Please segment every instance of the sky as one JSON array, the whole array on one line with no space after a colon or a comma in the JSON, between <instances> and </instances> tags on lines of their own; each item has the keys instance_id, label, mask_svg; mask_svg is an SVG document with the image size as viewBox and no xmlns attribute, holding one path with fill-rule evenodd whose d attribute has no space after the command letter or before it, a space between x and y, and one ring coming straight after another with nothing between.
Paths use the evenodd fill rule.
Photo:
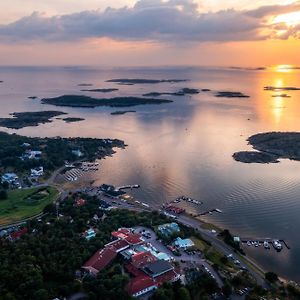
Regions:
<instances>
[{"instance_id":1,"label":"sky","mask_svg":"<svg viewBox=\"0 0 300 300\"><path fill-rule=\"evenodd\" d=\"M275 65L300 65L300 1L290 0L270 0L266 1L256 0L94 0L11 0L0 2L0 65L86 65L109 66L162 66L183 65L202 66L200 65L255 67Z\"/></svg>"}]
</instances>

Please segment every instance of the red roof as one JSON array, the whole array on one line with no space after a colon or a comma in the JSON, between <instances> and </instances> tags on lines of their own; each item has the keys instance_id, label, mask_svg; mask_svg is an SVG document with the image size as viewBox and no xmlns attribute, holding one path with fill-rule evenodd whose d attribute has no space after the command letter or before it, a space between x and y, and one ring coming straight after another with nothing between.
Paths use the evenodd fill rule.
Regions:
<instances>
[{"instance_id":1,"label":"red roof","mask_svg":"<svg viewBox=\"0 0 300 300\"><path fill-rule=\"evenodd\" d=\"M131 233L130 235L129 233L125 239L129 244L134 245L140 244L144 242L141 238L141 235L137 234L133 234Z\"/></svg>"},{"instance_id":2,"label":"red roof","mask_svg":"<svg viewBox=\"0 0 300 300\"><path fill-rule=\"evenodd\" d=\"M130 263L129 263L125 265L125 267L128 273L132 274L135 277L141 276L145 276L145 273L134 266Z\"/></svg>"},{"instance_id":3,"label":"red roof","mask_svg":"<svg viewBox=\"0 0 300 300\"><path fill-rule=\"evenodd\" d=\"M169 271L155 278L155 280L158 285L162 285L163 283L170 282L174 280L175 280L178 275L174 270L170 270L172 271Z\"/></svg>"},{"instance_id":4,"label":"red roof","mask_svg":"<svg viewBox=\"0 0 300 300\"><path fill-rule=\"evenodd\" d=\"M114 248L116 252L120 252L120 251L124 250L129 247L129 244L125 241L127 240L116 240L106 245L107 248L107 246L112 247Z\"/></svg>"},{"instance_id":5,"label":"red roof","mask_svg":"<svg viewBox=\"0 0 300 300\"><path fill-rule=\"evenodd\" d=\"M27 229L26 227L18 231L11 233L10 236L13 240L14 239L20 238L20 237L28 232L28 227Z\"/></svg>"},{"instance_id":6,"label":"red roof","mask_svg":"<svg viewBox=\"0 0 300 300\"><path fill-rule=\"evenodd\" d=\"M130 281L126 287L126 291L127 291L129 295L133 295L145 289L153 287L156 287L156 283L148 276L144 275L135 278Z\"/></svg>"},{"instance_id":7,"label":"red roof","mask_svg":"<svg viewBox=\"0 0 300 300\"><path fill-rule=\"evenodd\" d=\"M131 233L129 229L125 228L121 228L119 229L117 230L119 231L115 231L111 233L111 235L117 238L125 239L127 236L127 235Z\"/></svg>"},{"instance_id":8,"label":"red roof","mask_svg":"<svg viewBox=\"0 0 300 300\"><path fill-rule=\"evenodd\" d=\"M131 257L131 261L132 265L136 267L137 268L141 268L147 264L154 262L157 260L155 256L154 256L149 252L141 252L136 254Z\"/></svg>"},{"instance_id":9,"label":"red roof","mask_svg":"<svg viewBox=\"0 0 300 300\"><path fill-rule=\"evenodd\" d=\"M81 206L85 205L86 201L87 200L81 199L79 199L75 201L75 205L77 206Z\"/></svg>"},{"instance_id":10,"label":"red roof","mask_svg":"<svg viewBox=\"0 0 300 300\"><path fill-rule=\"evenodd\" d=\"M83 266L83 268L88 270L92 273L96 275L99 271L103 270L106 266L110 264L113 259L117 256L117 254L116 250L112 247L105 247L105 248L96 252Z\"/></svg>"},{"instance_id":11,"label":"red roof","mask_svg":"<svg viewBox=\"0 0 300 300\"><path fill-rule=\"evenodd\" d=\"M116 238L120 239L125 240L131 245L135 245L143 243L143 240L140 238L143 237L139 234L135 234L130 232L130 230L125 228L122 228L117 231L112 232L111 235Z\"/></svg>"}]
</instances>

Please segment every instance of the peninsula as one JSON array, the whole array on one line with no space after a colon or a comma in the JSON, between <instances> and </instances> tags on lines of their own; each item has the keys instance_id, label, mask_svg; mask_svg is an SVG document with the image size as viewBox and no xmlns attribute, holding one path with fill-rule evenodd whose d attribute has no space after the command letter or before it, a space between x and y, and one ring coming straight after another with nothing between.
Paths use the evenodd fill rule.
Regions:
<instances>
[{"instance_id":1,"label":"peninsula","mask_svg":"<svg viewBox=\"0 0 300 300\"><path fill-rule=\"evenodd\" d=\"M12 113L12 118L0 118L0 126L3 127L14 129L20 129L26 127L33 126L37 126L40 124L50 123L52 122L52 118L57 116L66 114L66 113L59 111L41 111L37 112L24 112Z\"/></svg>"},{"instance_id":2,"label":"peninsula","mask_svg":"<svg viewBox=\"0 0 300 300\"><path fill-rule=\"evenodd\" d=\"M278 159L288 159L293 160L300 161L300 132L268 132L266 133L260 133L252 136L248 138L249 144L257 151L245 151L237 152L233 154L233 158L238 161L246 163L275 163L279 162Z\"/></svg>"},{"instance_id":3,"label":"peninsula","mask_svg":"<svg viewBox=\"0 0 300 300\"><path fill-rule=\"evenodd\" d=\"M140 105L151 104L158 104L169 103L173 102L172 100L160 99L147 98L131 97L126 97L104 98L93 98L88 96L80 95L64 95L59 97L49 98L45 98L41 100L42 103L52 105L58 106L73 107L93 108L102 106L117 107L127 107Z\"/></svg>"}]
</instances>

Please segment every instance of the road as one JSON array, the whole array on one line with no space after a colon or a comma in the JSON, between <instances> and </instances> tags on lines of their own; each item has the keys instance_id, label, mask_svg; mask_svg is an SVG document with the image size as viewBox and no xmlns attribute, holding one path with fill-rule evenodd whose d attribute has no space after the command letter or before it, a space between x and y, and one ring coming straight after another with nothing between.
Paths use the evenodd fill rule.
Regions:
<instances>
[{"instance_id":1,"label":"road","mask_svg":"<svg viewBox=\"0 0 300 300\"><path fill-rule=\"evenodd\" d=\"M201 227L202 223L198 220L191 217L187 215L181 214L183 215L177 215L176 222L180 223L186 226L191 227L195 229L200 232L204 239L211 243L213 247L223 254L227 256L233 253L233 249L209 231ZM240 260L238 256L235 253L234 256L241 262L240 266L247 269L250 273L255 279L258 285L260 285L268 290L270 287L267 283L262 275L266 272L252 260L249 257L243 256L243 258L247 263L247 264ZM151 208L146 208L139 205L129 205L128 203L106 197L102 193L101 197L106 201L114 206L121 209L122 208L136 211L140 212L147 211L162 211L158 205L151 205ZM113 202L119 203L116 206Z\"/></svg>"}]
</instances>

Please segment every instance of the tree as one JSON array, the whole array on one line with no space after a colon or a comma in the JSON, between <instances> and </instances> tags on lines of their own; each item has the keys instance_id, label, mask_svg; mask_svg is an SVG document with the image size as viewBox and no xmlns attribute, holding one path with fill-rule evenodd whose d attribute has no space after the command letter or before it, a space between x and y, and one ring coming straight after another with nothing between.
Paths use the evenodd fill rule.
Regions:
<instances>
[{"instance_id":1,"label":"tree","mask_svg":"<svg viewBox=\"0 0 300 300\"><path fill-rule=\"evenodd\" d=\"M278 281L278 275L276 273L272 272L269 272L265 273L265 279L272 283L276 283L274 282Z\"/></svg>"},{"instance_id":2,"label":"tree","mask_svg":"<svg viewBox=\"0 0 300 300\"><path fill-rule=\"evenodd\" d=\"M184 287L180 287L178 290L178 299L183 300L191 300L191 298L189 290Z\"/></svg>"},{"instance_id":3,"label":"tree","mask_svg":"<svg viewBox=\"0 0 300 300\"><path fill-rule=\"evenodd\" d=\"M226 282L222 288L222 291L224 295L228 298L232 293L232 287Z\"/></svg>"},{"instance_id":4,"label":"tree","mask_svg":"<svg viewBox=\"0 0 300 300\"><path fill-rule=\"evenodd\" d=\"M7 192L4 190L0 190L0 200L6 200L8 197Z\"/></svg>"}]
</instances>

